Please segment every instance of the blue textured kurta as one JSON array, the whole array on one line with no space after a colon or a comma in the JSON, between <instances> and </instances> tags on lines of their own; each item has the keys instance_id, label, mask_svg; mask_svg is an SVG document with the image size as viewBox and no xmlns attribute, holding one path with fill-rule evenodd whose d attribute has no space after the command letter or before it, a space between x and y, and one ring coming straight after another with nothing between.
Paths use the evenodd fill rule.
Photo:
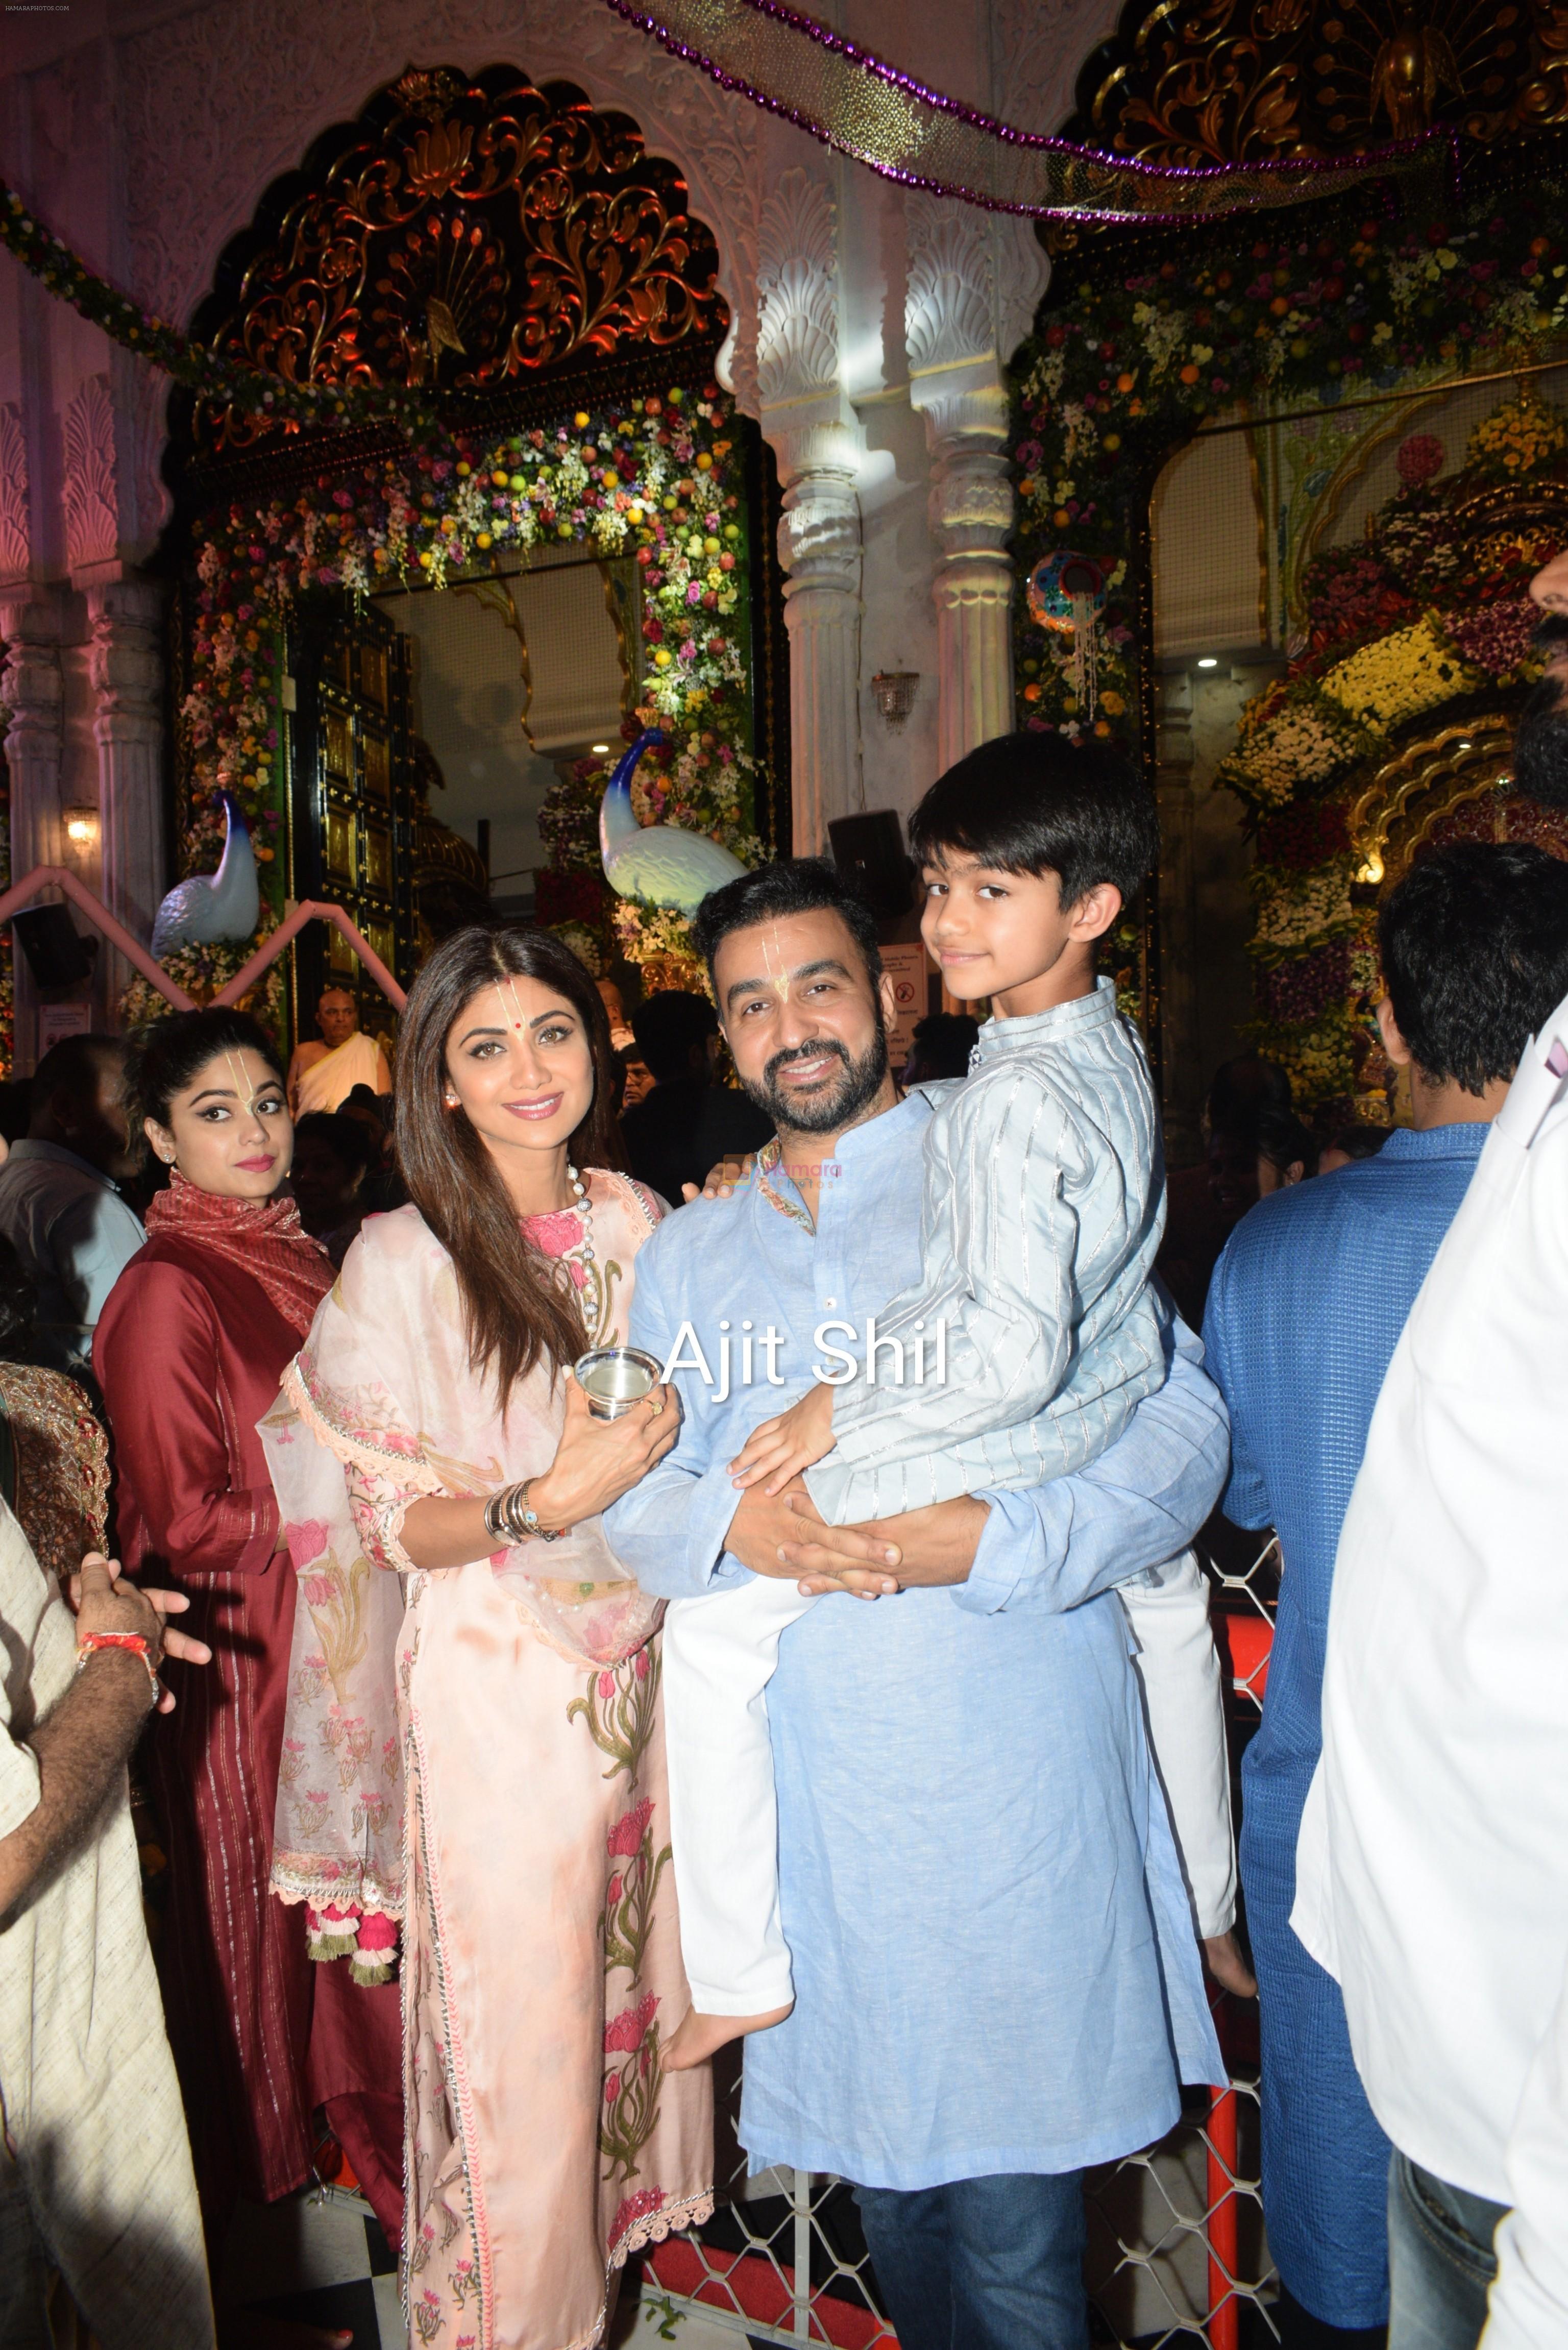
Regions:
<instances>
[{"instance_id":1,"label":"blue textured kurta","mask_svg":"<svg viewBox=\"0 0 1568 2350\"><path fill-rule=\"evenodd\" d=\"M742 2137L755 2168L780 2162L906 2190L991 2173L1064 2171L1147 2144L1176 2120L1179 2081L1221 2078L1169 1825L1150 1768L1123 1612L1110 1586L1181 1550L1223 1477L1223 1414L1211 1387L1179 1356L1117 1443L1078 1474L995 1497L968 1584L877 1600L825 1596L784 1633L767 1702L778 1794L781 1907L797 1998L788 2022L747 2041ZM861 1325L919 1271L925 1099L919 1094L843 1137L822 1180L817 1231L779 1213L755 1184L672 1215L639 1253L629 1336L667 1361L689 1320L716 1372L722 1337L779 1329L778 1377L797 1392L818 1352L814 1329L838 1315ZM649 1590L680 1597L745 1573L723 1548L738 1498L727 1467L748 1430L779 1406L756 1354L755 1382L722 1400L693 1369L678 1370L684 1418L678 1447L608 1513L611 1544ZM778 1170L771 1183L799 1205Z\"/></svg>"},{"instance_id":2,"label":"blue textured kurta","mask_svg":"<svg viewBox=\"0 0 1568 2350\"><path fill-rule=\"evenodd\" d=\"M1344 2327L1375 2326L1388 2314L1385 2211L1388 2148L1355 2073L1339 1986L1309 1956L1290 1929L1300 1817L1321 1747L1320 1707L1329 1599L1337 1542L1384 1376L1419 1287L1467 1189L1490 1128L1468 1123L1392 1134L1378 1157L1263 1200L1233 1232L1213 1276L1203 1328L1208 1363L1232 1416L1232 1470L1222 1508L1236 1524L1277 1531L1284 1568L1262 1723L1244 1757L1241 1868L1262 2003L1262 2195L1271 2247L1287 2288L1314 2316Z\"/></svg>"}]
</instances>

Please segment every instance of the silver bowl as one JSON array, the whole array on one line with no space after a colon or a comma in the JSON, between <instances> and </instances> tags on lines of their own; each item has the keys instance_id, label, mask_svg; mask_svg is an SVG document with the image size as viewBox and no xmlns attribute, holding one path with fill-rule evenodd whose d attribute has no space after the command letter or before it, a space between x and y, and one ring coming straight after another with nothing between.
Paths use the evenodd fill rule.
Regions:
<instances>
[{"instance_id":1,"label":"silver bowl","mask_svg":"<svg viewBox=\"0 0 1568 2350\"><path fill-rule=\"evenodd\" d=\"M593 1350L577 1358L573 1372L587 1396L592 1415L610 1420L624 1414L643 1399L659 1383L661 1364L646 1351L628 1347L611 1347Z\"/></svg>"}]
</instances>

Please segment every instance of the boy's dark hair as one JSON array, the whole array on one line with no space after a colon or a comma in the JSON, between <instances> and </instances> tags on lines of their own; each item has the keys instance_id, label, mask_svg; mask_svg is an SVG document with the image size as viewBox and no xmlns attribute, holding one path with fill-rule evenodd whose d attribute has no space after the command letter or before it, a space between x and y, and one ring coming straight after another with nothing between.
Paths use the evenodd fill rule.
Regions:
<instances>
[{"instance_id":1,"label":"boy's dark hair","mask_svg":"<svg viewBox=\"0 0 1568 2350\"><path fill-rule=\"evenodd\" d=\"M839 913L859 948L874 988L882 970L876 919L867 907L849 890L832 865L821 858L784 859L757 868L706 895L692 919L693 938L711 977L718 947L728 934L768 920L824 910Z\"/></svg>"},{"instance_id":2,"label":"boy's dark hair","mask_svg":"<svg viewBox=\"0 0 1568 2350\"><path fill-rule=\"evenodd\" d=\"M1157 862L1159 843L1158 816L1153 795L1126 754L1093 736L1075 743L1057 733L1024 731L987 742L952 766L928 790L909 821L909 842L917 861L937 861L953 849L1002 870L1038 875L1049 870L1057 874L1063 907L1074 906L1097 883L1112 883L1128 902Z\"/></svg>"},{"instance_id":3,"label":"boy's dark hair","mask_svg":"<svg viewBox=\"0 0 1568 2350\"><path fill-rule=\"evenodd\" d=\"M717 1016L708 997L680 991L658 991L644 1001L630 1016L631 1028L643 1062L657 1082L684 1077L690 1070L693 1048L704 1046L708 1038L717 1033Z\"/></svg>"},{"instance_id":4,"label":"boy's dark hair","mask_svg":"<svg viewBox=\"0 0 1568 2350\"><path fill-rule=\"evenodd\" d=\"M1378 938L1383 974L1396 1021L1419 1070L1434 1082L1454 1081L1478 1097L1490 1080L1512 1078L1524 1045L1568 992L1568 864L1531 845L1459 843L1434 852L1418 861L1388 896L1378 915Z\"/></svg>"}]
</instances>

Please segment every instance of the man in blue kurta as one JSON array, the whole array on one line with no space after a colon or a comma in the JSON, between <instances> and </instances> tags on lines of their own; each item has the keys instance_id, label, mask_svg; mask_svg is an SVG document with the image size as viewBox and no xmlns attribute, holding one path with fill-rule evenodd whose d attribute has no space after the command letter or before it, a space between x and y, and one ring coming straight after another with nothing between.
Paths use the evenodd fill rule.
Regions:
<instances>
[{"instance_id":1,"label":"man in blue kurta","mask_svg":"<svg viewBox=\"0 0 1568 2350\"><path fill-rule=\"evenodd\" d=\"M1301 1813L1321 1748L1320 1707L1326 1627L1336 1545L1384 1376L1426 1273L1459 1207L1526 1040L1568 990L1568 868L1534 847L1466 844L1439 851L1414 868L1384 903L1378 929L1386 996L1378 1016L1389 1058L1409 1070L1413 1126L1392 1132L1378 1156L1262 1201L1232 1234L1214 1275L1203 1327L1208 1362L1231 1412L1232 1467L1223 1511L1238 1525L1277 1531L1282 1574L1262 1721L1243 1758L1242 1883L1262 2006L1262 2199L1270 2242L1287 2295L1281 2307L1283 2341L1323 2344L1325 2329L1380 2329L1387 2315L1386 2207L1389 2151L1355 2072L1339 1986L1307 1953L1290 1929Z\"/></svg>"},{"instance_id":2,"label":"man in blue kurta","mask_svg":"<svg viewBox=\"0 0 1568 2350\"><path fill-rule=\"evenodd\" d=\"M1164 1388L1139 1404L1125 1436L1085 1471L1032 1490L967 1497L885 1523L873 1538L815 1524L802 1485L776 1500L734 1489L729 1465L748 1431L809 1380L825 1321L863 1325L919 1272L925 1093L898 1101L888 1072L874 927L824 867L805 864L748 876L752 918L716 950L719 1003L742 1077L774 1110L790 1149L728 1198L698 1201L669 1219L639 1254L630 1338L675 1367L685 1421L677 1449L610 1513L614 1546L648 1590L684 1596L748 1572L807 1576L826 1596L784 1634L767 1699L777 1790L781 1915L793 1959L795 2004L786 2022L747 2041L742 2138L753 2164L837 2172L856 2182L873 2257L905 2350L1083 2350L1086 2340L1080 2170L1158 2139L1179 2117L1180 2081L1220 2081L1187 1897L1147 1745L1116 1582L1158 1566L1189 1543L1224 1477L1224 1416L1185 1333ZM863 1585L892 1560L900 1590L866 1605L846 1556L864 1561Z\"/></svg>"}]
</instances>

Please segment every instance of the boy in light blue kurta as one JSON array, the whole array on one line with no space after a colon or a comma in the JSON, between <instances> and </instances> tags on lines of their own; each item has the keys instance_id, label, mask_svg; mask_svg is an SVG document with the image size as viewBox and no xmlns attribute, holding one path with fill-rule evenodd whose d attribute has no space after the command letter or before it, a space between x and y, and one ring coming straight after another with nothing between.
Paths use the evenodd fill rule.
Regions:
<instances>
[{"instance_id":1,"label":"boy in light blue kurta","mask_svg":"<svg viewBox=\"0 0 1568 2350\"><path fill-rule=\"evenodd\" d=\"M861 1332L838 1325L866 1359L843 1351L845 1372L753 1432L736 1461L736 1483L776 1492L811 1463L810 1496L828 1522L846 1525L919 1509L980 1491L1030 1489L1096 1460L1165 1378L1166 1323L1149 1283L1164 1216L1157 1110L1141 1044L1095 972L1095 945L1143 880L1158 846L1152 797L1129 766L1099 746L1026 735L985 746L929 792L910 827L927 888L924 935L960 1000L992 999L970 1078L940 1102L926 1139L920 1275ZM670 2052L672 2063L780 2019L794 1994L769 1834L771 1761L763 1696L783 1630L808 1603L788 1586L764 1582L671 1609L665 1645L674 1854L694 2012ZM1198 1742L1217 1718L1212 1653L1195 1641L1178 1653ZM1230 1822L1221 1794L1214 1808L1229 1891Z\"/></svg>"}]
</instances>

